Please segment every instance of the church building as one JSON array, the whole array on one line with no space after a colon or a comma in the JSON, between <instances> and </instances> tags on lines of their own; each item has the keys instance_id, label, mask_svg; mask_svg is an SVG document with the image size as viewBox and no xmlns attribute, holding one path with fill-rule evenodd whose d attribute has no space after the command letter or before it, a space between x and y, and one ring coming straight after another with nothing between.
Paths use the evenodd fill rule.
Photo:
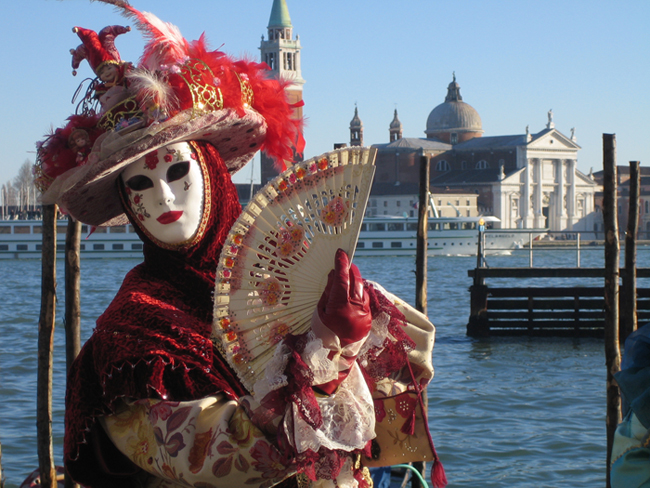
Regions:
<instances>
[{"instance_id":1,"label":"church building","mask_svg":"<svg viewBox=\"0 0 650 488\"><path fill-rule=\"evenodd\" d=\"M592 230L602 221L602 216L594 207L594 196L599 187L591 175L585 175L576 168L579 148L573 128L569 137L555 129L552 110L548 112L548 120L545 128L532 134L527 127L524 134L496 136L484 136L480 116L472 106L463 101L455 75L448 87L445 100L431 111L426 124L425 138L402 137L402 126L396 110L389 126L389 143L373 145L378 149L376 174L371 198L395 200L396 194L412 201L417 200L420 156L424 154L430 159L430 186L432 194L451 193L477 196L478 213L499 217L502 228L548 228L553 231ZM351 144L363 137L361 120L357 108L350 128Z\"/></svg>"}]
</instances>

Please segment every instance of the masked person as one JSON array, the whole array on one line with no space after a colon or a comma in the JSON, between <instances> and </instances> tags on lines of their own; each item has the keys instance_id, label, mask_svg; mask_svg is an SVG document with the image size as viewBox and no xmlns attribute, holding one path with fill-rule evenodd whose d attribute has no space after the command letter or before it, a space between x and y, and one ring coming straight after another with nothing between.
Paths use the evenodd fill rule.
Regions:
<instances>
[{"instance_id":1,"label":"masked person","mask_svg":"<svg viewBox=\"0 0 650 488\"><path fill-rule=\"evenodd\" d=\"M407 453L434 462L434 480L441 486L445 476L433 449L420 399L421 389L430 380L433 327L426 318L379 287L363 280L344 252L338 252L326 288L315 312L311 332L298 336L287 335L277 346L286 355L282 373L287 381L258 396L250 395L211 340L216 264L229 231L241 211L232 177L260 148L282 164L303 147L299 128L284 94L284 83L271 79L263 65L233 60L219 51L208 51L204 39L188 43L172 26L120 2L125 11L151 39L137 68L128 70L125 101L108 112L77 115L40 145L36 173L46 202L57 202L68 214L90 225L118 225L130 220L143 241L144 262L130 271L70 370L66 396L65 464L70 477L87 487L122 486L272 486L279 483L321 486L370 486L366 465L389 464ZM65 145L71 133L81 126L88 132L92 150L84 162L77 164L77 152ZM318 375L309 364L316 353L330 373Z\"/></svg>"},{"instance_id":2,"label":"masked person","mask_svg":"<svg viewBox=\"0 0 650 488\"><path fill-rule=\"evenodd\" d=\"M615 378L621 391L624 408L624 419L617 427L613 441L611 459L610 481L613 488L638 488L650 486L650 328L650 324L645 324L626 338L621 371L615 374Z\"/></svg>"}]
</instances>

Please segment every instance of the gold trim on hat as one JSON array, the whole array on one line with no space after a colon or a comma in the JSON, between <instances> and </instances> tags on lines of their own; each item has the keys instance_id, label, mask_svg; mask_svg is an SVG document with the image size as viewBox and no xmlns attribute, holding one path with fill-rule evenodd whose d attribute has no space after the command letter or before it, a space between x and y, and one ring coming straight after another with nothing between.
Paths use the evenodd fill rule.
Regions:
<instances>
[{"instance_id":1,"label":"gold trim on hat","mask_svg":"<svg viewBox=\"0 0 650 488\"><path fill-rule=\"evenodd\" d=\"M197 116L207 112L217 111L223 109L224 104L221 90L213 85L215 77L209 66L203 61L196 59L190 59L184 66L180 75L187 85L192 96L193 106L193 116ZM203 81L205 76L210 82Z\"/></svg>"},{"instance_id":2,"label":"gold trim on hat","mask_svg":"<svg viewBox=\"0 0 650 488\"><path fill-rule=\"evenodd\" d=\"M97 124L98 127L104 130L111 130L115 129L116 125L122 120L128 121L134 117L143 115L139 105L134 97L129 97L104 113Z\"/></svg>"},{"instance_id":3,"label":"gold trim on hat","mask_svg":"<svg viewBox=\"0 0 650 488\"><path fill-rule=\"evenodd\" d=\"M253 89L249 80L242 78L239 73L235 72L235 74L239 81L241 90L242 102L244 108L251 108L254 100L254 93Z\"/></svg>"}]
</instances>

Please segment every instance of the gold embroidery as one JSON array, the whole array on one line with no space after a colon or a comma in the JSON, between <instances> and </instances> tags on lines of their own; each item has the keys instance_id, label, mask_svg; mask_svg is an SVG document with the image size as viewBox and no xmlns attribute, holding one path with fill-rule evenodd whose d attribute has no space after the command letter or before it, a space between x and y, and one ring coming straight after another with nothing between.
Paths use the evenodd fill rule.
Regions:
<instances>
[{"instance_id":1,"label":"gold embroidery","mask_svg":"<svg viewBox=\"0 0 650 488\"><path fill-rule=\"evenodd\" d=\"M104 113L97 124L99 128L106 130L113 130L122 121L128 121L132 118L143 115L138 104L134 97L130 97L123 101L113 108Z\"/></svg>"},{"instance_id":2,"label":"gold embroidery","mask_svg":"<svg viewBox=\"0 0 650 488\"><path fill-rule=\"evenodd\" d=\"M220 89L215 86L215 75L206 63L197 59L190 59L184 66L180 75L187 85L191 94L193 103L193 117L204 113L223 109L223 96Z\"/></svg>"},{"instance_id":3,"label":"gold embroidery","mask_svg":"<svg viewBox=\"0 0 650 488\"><path fill-rule=\"evenodd\" d=\"M235 72L240 84L242 100L242 104L244 108L252 108L254 100L254 92L252 87L248 79L243 78L239 73Z\"/></svg>"}]
</instances>

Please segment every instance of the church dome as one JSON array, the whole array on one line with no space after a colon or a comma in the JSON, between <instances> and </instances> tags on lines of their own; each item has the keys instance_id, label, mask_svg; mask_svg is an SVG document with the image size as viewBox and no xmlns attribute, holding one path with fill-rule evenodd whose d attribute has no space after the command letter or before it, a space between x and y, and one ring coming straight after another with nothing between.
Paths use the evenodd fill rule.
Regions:
<instances>
[{"instance_id":1,"label":"church dome","mask_svg":"<svg viewBox=\"0 0 650 488\"><path fill-rule=\"evenodd\" d=\"M470 105L462 101L462 97L460 94L460 88L454 75L453 81L448 85L448 92L444 102L433 109L429 115L425 132L428 137L434 137L447 139L449 133L469 133L474 134L470 137L463 137L464 141L468 138L480 136L483 132L481 119L477 111Z\"/></svg>"}]
</instances>

